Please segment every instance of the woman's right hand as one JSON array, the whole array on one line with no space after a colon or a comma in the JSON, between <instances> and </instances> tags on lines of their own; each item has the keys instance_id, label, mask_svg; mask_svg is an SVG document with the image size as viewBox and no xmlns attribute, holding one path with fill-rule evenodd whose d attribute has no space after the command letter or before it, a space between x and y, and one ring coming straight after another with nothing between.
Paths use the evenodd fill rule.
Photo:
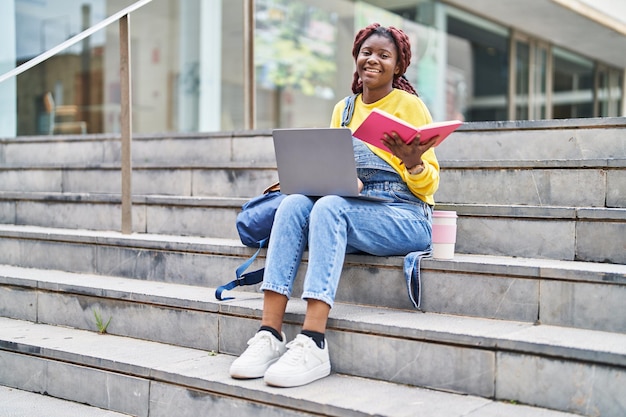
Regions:
<instances>
[{"instance_id":1,"label":"woman's right hand","mask_svg":"<svg viewBox=\"0 0 626 417\"><path fill-rule=\"evenodd\" d=\"M363 189L364 185L362 181L357 177L358 184L358 188L359 194Z\"/></svg>"},{"instance_id":2,"label":"woman's right hand","mask_svg":"<svg viewBox=\"0 0 626 417\"><path fill-rule=\"evenodd\" d=\"M391 150L392 154L402 160L406 167L412 167L422 163L422 155L436 143L439 136L435 136L428 141L421 144L419 135L409 144L403 141L395 131L390 135L386 134L382 140L385 145Z\"/></svg>"}]
</instances>

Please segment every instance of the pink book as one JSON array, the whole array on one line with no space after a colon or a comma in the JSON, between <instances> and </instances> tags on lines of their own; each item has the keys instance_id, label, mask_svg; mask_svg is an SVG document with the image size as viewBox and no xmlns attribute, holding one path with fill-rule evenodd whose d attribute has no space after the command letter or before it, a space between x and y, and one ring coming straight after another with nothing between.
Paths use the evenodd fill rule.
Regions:
<instances>
[{"instance_id":1,"label":"pink book","mask_svg":"<svg viewBox=\"0 0 626 417\"><path fill-rule=\"evenodd\" d=\"M438 146L444 140L463 123L458 120L431 123L418 128L393 115L379 109L373 109L372 111L352 135L363 141L389 152L391 151L386 147L382 141L384 133L390 134L394 131L408 144L414 140L418 133L420 134L420 142L423 144L435 136L440 135L434 146Z\"/></svg>"}]
</instances>

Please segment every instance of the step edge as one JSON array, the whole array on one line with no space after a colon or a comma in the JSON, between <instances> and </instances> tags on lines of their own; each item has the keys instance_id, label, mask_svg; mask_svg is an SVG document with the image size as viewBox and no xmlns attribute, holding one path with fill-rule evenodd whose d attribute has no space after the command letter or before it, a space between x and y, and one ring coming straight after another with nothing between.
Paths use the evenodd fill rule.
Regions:
<instances>
[{"instance_id":1,"label":"step edge","mask_svg":"<svg viewBox=\"0 0 626 417\"><path fill-rule=\"evenodd\" d=\"M620 366L626 366L626 334L549 325L535 325L531 323L434 313L341 303L337 303L331 312L329 320L329 330L359 332L378 335L382 337L407 338L438 343L447 343L475 348L537 354ZM207 288L207 292L199 292L196 287L177 284L163 283L156 286L150 282L130 279L48 271L44 278L28 278L27 274L32 274L32 270L16 268L0 268L0 284L10 285L67 295L80 295L144 304L178 308L189 308L208 313L243 318L260 317L262 309L262 295L257 293L244 293L233 291L234 300L220 301L213 298L214 288ZM290 302L285 319L294 323L301 323L306 307L305 301L295 299ZM545 332L551 333L551 345L544 344ZM90 286L82 284L85 276L89 277ZM13 272L14 277L7 277L7 272ZM612 351L606 347L615 345Z\"/></svg>"},{"instance_id":2,"label":"step edge","mask_svg":"<svg viewBox=\"0 0 626 417\"><path fill-rule=\"evenodd\" d=\"M133 343L140 347L132 350L150 351L155 346L168 353L160 359L176 357L176 365L165 360L154 366L139 363L135 357L135 364L128 355L123 359L116 358L111 355L96 355L92 353L91 357L77 352L71 352L61 346L55 347L47 346L43 343L25 342L0 349L15 354L24 354L49 360L66 362L73 365L87 367L93 370L127 374L152 381L174 385L206 392L212 392L230 397L298 408L306 412L320 413L320 403L314 400L320 397L320 382L307 386L290 389L273 388L265 385L260 379L247 381L230 379L226 369L235 357L224 354L212 356L201 350L175 347L155 342L144 341L118 336L108 335L103 337L126 348L128 343ZM421 394L442 398L464 401L476 411L495 403L500 407L511 405L510 411L519 410L519 406L477 396L454 393L378 380L333 373L323 380L324 385L331 392L342 392L341 387L346 387L349 383L360 384L359 389L373 384L378 390L385 388L395 393L394 398L404 398L413 400ZM324 411L337 415L359 415L372 413L371 404L357 404L363 408L359 410L354 410L354 405L350 406L345 396L332 396L335 403L324 402ZM47 335L61 333L61 337L93 337L92 332L0 318L0 322L6 324L0 328L7 328L6 321L12 320L13 334L20 334L14 330L19 326L45 326ZM536 411L538 415L565 415L562 411L524 405L526 412ZM182 373L180 368L183 363L195 362ZM127 350L118 348L114 351ZM0 329L0 333L8 333ZM400 400L398 404L406 403Z\"/></svg>"},{"instance_id":3,"label":"step edge","mask_svg":"<svg viewBox=\"0 0 626 417\"><path fill-rule=\"evenodd\" d=\"M422 270L495 274L514 277L550 279L620 285L626 284L626 265L621 264L534 258L528 258L472 254L455 254L453 259L448 260L427 258L422 261ZM234 239L138 233L124 234L120 232L77 229L68 229L0 224L0 237L20 239L35 239L47 241L114 246L128 248L147 249L242 257L250 257L256 250L245 246L238 240ZM358 254L348 254L345 263L354 266L365 265L381 267L403 268L403 256L382 257ZM261 251L260 257L264 258L266 250ZM307 259L306 252L303 260Z\"/></svg>"}]
</instances>

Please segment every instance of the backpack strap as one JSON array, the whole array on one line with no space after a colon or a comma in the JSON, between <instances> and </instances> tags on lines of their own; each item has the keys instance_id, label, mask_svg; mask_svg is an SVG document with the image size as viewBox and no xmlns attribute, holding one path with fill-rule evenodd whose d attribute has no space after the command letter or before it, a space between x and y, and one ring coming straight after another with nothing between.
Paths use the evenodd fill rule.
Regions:
<instances>
[{"instance_id":1,"label":"backpack strap","mask_svg":"<svg viewBox=\"0 0 626 417\"><path fill-rule=\"evenodd\" d=\"M222 293L227 290L231 290L238 286L252 285L260 283L263 279L264 273L264 268L244 274L245 270L252 264L259 254L261 250L265 245L269 239L264 239L259 243L259 247L255 253L252 256L236 269L236 279L217 288L215 294L216 299L223 301L224 300L234 299L234 297L223 297Z\"/></svg>"},{"instance_id":2,"label":"backpack strap","mask_svg":"<svg viewBox=\"0 0 626 417\"><path fill-rule=\"evenodd\" d=\"M346 127L350 122L352 118L354 111L355 105L355 101L357 94L345 97L345 104L342 116L341 127Z\"/></svg>"}]
</instances>

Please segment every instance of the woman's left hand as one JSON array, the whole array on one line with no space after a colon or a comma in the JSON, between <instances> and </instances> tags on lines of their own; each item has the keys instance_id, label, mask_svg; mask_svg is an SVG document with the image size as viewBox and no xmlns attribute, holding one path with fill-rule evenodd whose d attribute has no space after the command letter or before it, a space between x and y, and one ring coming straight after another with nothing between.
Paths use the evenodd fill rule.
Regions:
<instances>
[{"instance_id":1,"label":"woman's left hand","mask_svg":"<svg viewBox=\"0 0 626 417\"><path fill-rule=\"evenodd\" d=\"M391 135L385 134L381 141L391 150L392 154L401 159L406 167L412 167L422 163L422 155L436 143L438 136L433 137L428 141L420 145L420 136L418 135L410 144L406 144L395 131Z\"/></svg>"}]
</instances>

